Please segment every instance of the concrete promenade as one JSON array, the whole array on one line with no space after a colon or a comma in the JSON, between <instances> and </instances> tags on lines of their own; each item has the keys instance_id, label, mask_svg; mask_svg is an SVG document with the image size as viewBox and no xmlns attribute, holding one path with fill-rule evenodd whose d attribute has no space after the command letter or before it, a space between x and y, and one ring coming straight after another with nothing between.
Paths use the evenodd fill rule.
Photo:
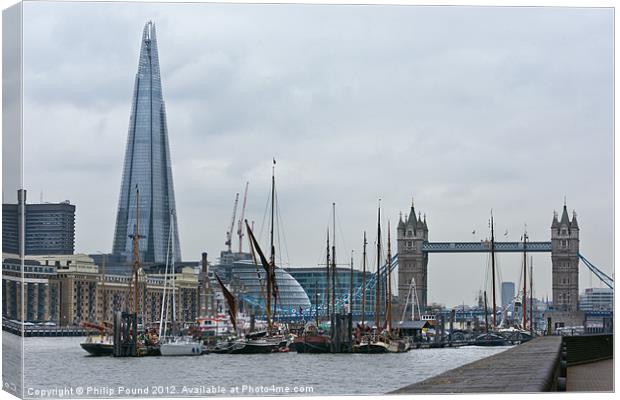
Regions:
<instances>
[{"instance_id":1,"label":"concrete promenade","mask_svg":"<svg viewBox=\"0 0 620 400\"><path fill-rule=\"evenodd\" d=\"M557 376L562 338L558 336L547 336L537 338L524 344L516 346L504 352L492 356L460 367L423 381L401 388L389 394L397 394L484 393L494 393L541 392L554 390Z\"/></svg>"},{"instance_id":2,"label":"concrete promenade","mask_svg":"<svg viewBox=\"0 0 620 400\"><path fill-rule=\"evenodd\" d=\"M606 360L590 363L571 366L567 367L567 391L576 392L609 392L613 391L614 370L613 359Z\"/></svg>"}]
</instances>

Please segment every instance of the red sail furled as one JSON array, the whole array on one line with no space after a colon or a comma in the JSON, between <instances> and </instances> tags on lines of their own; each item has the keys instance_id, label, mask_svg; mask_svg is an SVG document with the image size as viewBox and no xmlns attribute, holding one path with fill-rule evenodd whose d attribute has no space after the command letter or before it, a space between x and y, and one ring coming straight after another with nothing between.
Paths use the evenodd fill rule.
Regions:
<instances>
[{"instance_id":1,"label":"red sail furled","mask_svg":"<svg viewBox=\"0 0 620 400\"><path fill-rule=\"evenodd\" d=\"M257 251L262 265L266 272L267 278L267 285L268 295L274 298L274 305L277 300L279 293L275 275L275 265L271 266L271 263L267 260L260 247L246 219L245 223L252 247Z\"/></svg>"},{"instance_id":2,"label":"red sail furled","mask_svg":"<svg viewBox=\"0 0 620 400\"><path fill-rule=\"evenodd\" d=\"M258 253L261 263L265 270L269 275L270 272L270 264L269 262L264 255L256 239L255 238L253 233L246 219L245 221L246 227L248 232L251 243L253 247Z\"/></svg>"},{"instance_id":3,"label":"red sail furled","mask_svg":"<svg viewBox=\"0 0 620 400\"><path fill-rule=\"evenodd\" d=\"M222 290L224 296L228 304L230 318L235 332L237 331L236 318L237 313L236 308L235 298L233 295L224 285L217 274L214 274Z\"/></svg>"}]
</instances>

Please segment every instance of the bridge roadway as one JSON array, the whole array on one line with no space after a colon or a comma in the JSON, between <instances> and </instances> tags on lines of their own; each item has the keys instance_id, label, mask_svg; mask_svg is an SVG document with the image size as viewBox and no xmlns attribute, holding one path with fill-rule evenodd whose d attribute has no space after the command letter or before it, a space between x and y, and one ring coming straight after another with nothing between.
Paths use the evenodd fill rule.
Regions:
<instances>
[{"instance_id":1,"label":"bridge roadway","mask_svg":"<svg viewBox=\"0 0 620 400\"><path fill-rule=\"evenodd\" d=\"M422 244L422 251L429 253L465 253L470 252L472 253L491 252L491 241L481 241L479 242L426 242ZM495 252L524 252L524 242L495 242ZM526 242L525 249L528 252L551 252L551 241L545 242Z\"/></svg>"}]
</instances>

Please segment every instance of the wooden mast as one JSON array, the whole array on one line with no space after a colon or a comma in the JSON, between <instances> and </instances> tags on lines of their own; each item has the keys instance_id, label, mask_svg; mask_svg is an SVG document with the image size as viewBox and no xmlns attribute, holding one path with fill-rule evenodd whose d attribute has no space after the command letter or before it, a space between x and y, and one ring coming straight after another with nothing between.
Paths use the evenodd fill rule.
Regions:
<instances>
[{"instance_id":1,"label":"wooden mast","mask_svg":"<svg viewBox=\"0 0 620 400\"><path fill-rule=\"evenodd\" d=\"M488 322L488 312L487 297L487 293L488 292L484 291L484 302L485 320L485 329L487 334L489 329Z\"/></svg>"},{"instance_id":2,"label":"wooden mast","mask_svg":"<svg viewBox=\"0 0 620 400\"><path fill-rule=\"evenodd\" d=\"M494 231L494 227L493 216L491 212L491 251L492 273L492 312L493 330L496 331L496 295L495 274L495 254Z\"/></svg>"},{"instance_id":3,"label":"wooden mast","mask_svg":"<svg viewBox=\"0 0 620 400\"><path fill-rule=\"evenodd\" d=\"M274 295L274 306L272 315L275 317L276 309L276 302L274 289L275 267L275 257L274 234L274 223L275 201L275 166L276 162L274 157L272 168L272 177L271 200L271 210L270 233L270 268L268 280L268 296Z\"/></svg>"},{"instance_id":4,"label":"wooden mast","mask_svg":"<svg viewBox=\"0 0 620 400\"><path fill-rule=\"evenodd\" d=\"M366 237L366 231L364 231L363 252L363 265L362 288L362 300L361 313L362 329L365 324L365 311L366 289L366 264L367 260L366 249L367 242Z\"/></svg>"},{"instance_id":5,"label":"wooden mast","mask_svg":"<svg viewBox=\"0 0 620 400\"><path fill-rule=\"evenodd\" d=\"M318 305L318 282L315 281L315 285L314 289L315 295L315 322L318 330L319 324Z\"/></svg>"},{"instance_id":6,"label":"wooden mast","mask_svg":"<svg viewBox=\"0 0 620 400\"><path fill-rule=\"evenodd\" d=\"M522 302L523 324L523 329L526 330L527 328L527 255L526 248L527 234L528 233L524 232L523 239L523 274L524 272L523 279L523 297Z\"/></svg>"},{"instance_id":7,"label":"wooden mast","mask_svg":"<svg viewBox=\"0 0 620 400\"><path fill-rule=\"evenodd\" d=\"M332 204L333 210L333 229L332 258L332 274L331 278L332 282L332 294L331 292L332 300L332 314L336 315L336 299L335 301L336 291L336 239L335 216L335 203Z\"/></svg>"},{"instance_id":8,"label":"wooden mast","mask_svg":"<svg viewBox=\"0 0 620 400\"><path fill-rule=\"evenodd\" d=\"M172 233L171 240L171 261L172 283L172 305L171 328L171 335L175 337L177 332L176 325L176 281L175 262L174 258L175 256L174 237L174 233ZM174 226L173 216L174 218L174 210L171 210L171 230Z\"/></svg>"},{"instance_id":9,"label":"wooden mast","mask_svg":"<svg viewBox=\"0 0 620 400\"><path fill-rule=\"evenodd\" d=\"M529 316L530 320L530 334L533 335L534 331L534 327L533 320L534 322L533 311L533 259L531 256L530 261L530 303L529 301L530 312Z\"/></svg>"},{"instance_id":10,"label":"wooden mast","mask_svg":"<svg viewBox=\"0 0 620 400\"><path fill-rule=\"evenodd\" d=\"M352 315L353 313L353 286L354 282L353 259L353 250L351 251L350 270L350 281L349 302L349 311Z\"/></svg>"},{"instance_id":11,"label":"wooden mast","mask_svg":"<svg viewBox=\"0 0 620 400\"><path fill-rule=\"evenodd\" d=\"M139 237L140 239L139 230L139 190L136 184L136 223L134 233L130 236L133 240L132 242L133 246L132 269L132 282L130 296L130 303L129 312L137 315L138 309L138 279L140 266L139 255Z\"/></svg>"},{"instance_id":12,"label":"wooden mast","mask_svg":"<svg viewBox=\"0 0 620 400\"><path fill-rule=\"evenodd\" d=\"M166 257L165 269L164 276L164 283L162 295L160 315L159 338L166 336L166 324L163 319L168 319L168 305L169 303L168 298L169 294L167 294L168 278L169 259L171 255L170 250L172 239L172 223L169 230L169 235L167 244ZM172 217L172 210L170 210L171 219Z\"/></svg>"},{"instance_id":13,"label":"wooden mast","mask_svg":"<svg viewBox=\"0 0 620 400\"><path fill-rule=\"evenodd\" d=\"M375 323L378 332L380 329L380 300L381 302L380 293L380 285L381 281L380 276L381 250L381 240L380 217L380 204L378 210L378 225L377 248L377 261L376 284L375 307Z\"/></svg>"},{"instance_id":14,"label":"wooden mast","mask_svg":"<svg viewBox=\"0 0 620 400\"><path fill-rule=\"evenodd\" d=\"M388 333L391 334L392 328L392 318L391 295L391 253L390 230L390 222L388 221L387 246L387 289L386 291L387 301L386 318Z\"/></svg>"},{"instance_id":15,"label":"wooden mast","mask_svg":"<svg viewBox=\"0 0 620 400\"><path fill-rule=\"evenodd\" d=\"M330 297L330 254L329 231L329 226L327 229L327 235L326 258L326 286L325 284L326 290L326 311L327 321L331 320Z\"/></svg>"},{"instance_id":16,"label":"wooden mast","mask_svg":"<svg viewBox=\"0 0 620 400\"><path fill-rule=\"evenodd\" d=\"M268 332L270 332L272 327L271 316L271 309L270 305L271 297L271 283L270 285L271 277L270 275L271 267L270 261L268 261L261 249L254 235L252 230L249 225L246 218L245 222L249 239L250 241L250 246L255 263L256 261L254 251L258 253L259 258L267 276L267 294L264 299L265 303L265 310L268 328ZM261 294L263 294L263 289L262 282L260 278L260 275L257 270L258 279L261 286Z\"/></svg>"}]
</instances>

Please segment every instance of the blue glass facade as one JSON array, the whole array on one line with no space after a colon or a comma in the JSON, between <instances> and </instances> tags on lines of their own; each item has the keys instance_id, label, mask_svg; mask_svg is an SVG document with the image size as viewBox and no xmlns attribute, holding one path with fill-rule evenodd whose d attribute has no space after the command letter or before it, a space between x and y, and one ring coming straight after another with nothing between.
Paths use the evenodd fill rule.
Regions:
<instances>
[{"instance_id":1,"label":"blue glass facade","mask_svg":"<svg viewBox=\"0 0 620 400\"><path fill-rule=\"evenodd\" d=\"M171 218L171 210L175 210L175 203L165 109L162 92L155 26L150 20L144 27L140 53L138 70L135 80L125 157L113 245L113 253L120 258L130 261L132 257L132 241L129 235L133 233L136 225L136 187L139 191L139 233L143 237L140 241L140 259L144 262L165 262L171 223L175 223L174 232L175 260L180 261L181 257L176 219Z\"/></svg>"},{"instance_id":2,"label":"blue glass facade","mask_svg":"<svg viewBox=\"0 0 620 400\"><path fill-rule=\"evenodd\" d=\"M286 269L289 275L298 282L307 294L313 307L315 307L315 292L318 296L318 302L320 313L325 312L326 304L326 293L327 288L326 271L326 267L299 267ZM348 297L350 292L350 268L344 267L338 267L336 270L336 287L337 311L341 311L348 301ZM365 291L366 298L364 311L367 316L374 315L375 309L375 299L376 293L374 286ZM364 281L362 271L354 269L353 274L353 283L354 293L359 288L361 288ZM355 315L361 315L361 290L358 295L354 297L354 301L353 310ZM369 282L375 273L370 270L366 272L366 282ZM331 278L329 284L331 292Z\"/></svg>"}]
</instances>

